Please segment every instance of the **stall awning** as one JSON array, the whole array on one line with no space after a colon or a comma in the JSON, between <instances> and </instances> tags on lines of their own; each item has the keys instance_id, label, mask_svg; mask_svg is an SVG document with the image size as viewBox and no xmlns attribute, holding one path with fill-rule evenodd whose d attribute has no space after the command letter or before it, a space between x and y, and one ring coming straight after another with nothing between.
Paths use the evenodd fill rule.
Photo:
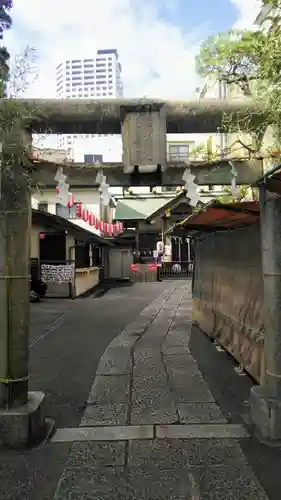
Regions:
<instances>
[{"instance_id":1,"label":"stall awning","mask_svg":"<svg viewBox=\"0 0 281 500\"><path fill-rule=\"evenodd\" d=\"M243 225L248 225L259 221L260 217L260 210L259 203L255 201L251 202L239 202L227 204L223 204L217 201L213 201L200 209L173 227L169 232L184 232L186 234L201 232L211 232L233 228Z\"/></svg>"},{"instance_id":2,"label":"stall awning","mask_svg":"<svg viewBox=\"0 0 281 500\"><path fill-rule=\"evenodd\" d=\"M264 176L259 179L258 180L255 184L255 186L257 186L264 185L267 190L271 192L276 194L281 195L281 165L279 164L278 164L264 174Z\"/></svg>"},{"instance_id":3,"label":"stall awning","mask_svg":"<svg viewBox=\"0 0 281 500\"><path fill-rule=\"evenodd\" d=\"M101 246L114 246L109 240L104 238L104 237L87 230L81 227L65 218L47 212L43 212L33 209L32 210L32 223L42 225L43 228L48 227L53 228L59 230L65 230L69 232L73 237L82 241L95 244Z\"/></svg>"}]
</instances>

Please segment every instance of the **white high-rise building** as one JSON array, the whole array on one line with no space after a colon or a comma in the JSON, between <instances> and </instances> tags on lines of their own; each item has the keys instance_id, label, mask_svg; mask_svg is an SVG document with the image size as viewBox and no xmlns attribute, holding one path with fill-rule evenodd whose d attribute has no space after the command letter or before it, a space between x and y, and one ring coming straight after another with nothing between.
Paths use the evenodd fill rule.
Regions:
<instances>
[{"instance_id":1,"label":"white high-rise building","mask_svg":"<svg viewBox=\"0 0 281 500\"><path fill-rule=\"evenodd\" d=\"M123 86L121 78L121 74L122 68L119 59L117 49L102 49L97 51L96 55L91 58L67 60L59 64L56 69L56 97L62 99L113 98L123 97ZM74 145L77 139L85 141L85 144L92 138L97 136L81 135L77 136L73 135L59 135L57 145L59 149L67 149L70 157L74 156Z\"/></svg>"}]
</instances>

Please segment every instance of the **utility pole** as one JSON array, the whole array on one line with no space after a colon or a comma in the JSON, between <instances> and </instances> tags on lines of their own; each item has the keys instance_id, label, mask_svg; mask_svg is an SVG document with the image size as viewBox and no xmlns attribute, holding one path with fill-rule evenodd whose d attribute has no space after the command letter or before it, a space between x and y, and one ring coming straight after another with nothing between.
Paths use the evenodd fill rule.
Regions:
<instances>
[{"instance_id":1,"label":"utility pole","mask_svg":"<svg viewBox=\"0 0 281 500\"><path fill-rule=\"evenodd\" d=\"M21 132L11 129L6 136L3 145L1 171L0 204L0 446L22 447L39 438L46 423L41 417L41 404L44 398L43 393L28 393L29 318L30 300L29 294L30 286L30 250L31 228L31 198L29 176L27 168L28 157L24 153L27 137Z\"/></svg>"}]
</instances>

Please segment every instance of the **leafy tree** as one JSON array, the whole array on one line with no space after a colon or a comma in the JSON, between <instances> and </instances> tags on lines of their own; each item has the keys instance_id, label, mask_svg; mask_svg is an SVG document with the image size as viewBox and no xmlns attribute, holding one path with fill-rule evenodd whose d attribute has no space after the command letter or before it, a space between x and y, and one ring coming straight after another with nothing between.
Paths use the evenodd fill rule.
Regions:
<instances>
[{"instance_id":1,"label":"leafy tree","mask_svg":"<svg viewBox=\"0 0 281 500\"><path fill-rule=\"evenodd\" d=\"M10 55L5 46L4 47L1 43L0 48L0 98L5 96L6 85L8 81L9 77L9 66L8 64ZM10 28L12 24L12 19L10 15L10 11L13 6L13 0L0 0L0 41L3 40L4 31Z\"/></svg>"},{"instance_id":2,"label":"leafy tree","mask_svg":"<svg viewBox=\"0 0 281 500\"><path fill-rule=\"evenodd\" d=\"M266 37L263 32L254 32L246 30L240 30L230 29L230 30L210 36L202 45L199 54L196 59L196 65L199 75L205 77L225 80L228 83L236 83L246 96L250 94L250 81L259 78L262 53Z\"/></svg>"},{"instance_id":3,"label":"leafy tree","mask_svg":"<svg viewBox=\"0 0 281 500\"><path fill-rule=\"evenodd\" d=\"M274 140L272 146L280 147L281 141L281 56L280 48L281 44L281 0L274 0L274 8L268 15L263 29L255 31L241 30L231 30L208 38L203 44L197 59L197 70L200 75L209 78L223 79L229 84L237 84L245 96L251 97L262 104L263 113L258 128L252 121L250 115L244 117L241 126L241 117L224 116L222 128L230 132L238 133L239 141L248 151L250 156L260 151L265 131L270 124L273 129ZM245 133L251 136L249 144L244 143ZM264 0L264 5L271 3Z\"/></svg>"}]
</instances>

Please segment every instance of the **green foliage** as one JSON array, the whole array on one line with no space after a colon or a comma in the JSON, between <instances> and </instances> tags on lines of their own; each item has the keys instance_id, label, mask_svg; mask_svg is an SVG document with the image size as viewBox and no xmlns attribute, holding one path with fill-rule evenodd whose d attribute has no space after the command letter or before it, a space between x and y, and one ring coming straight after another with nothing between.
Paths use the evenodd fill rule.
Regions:
<instances>
[{"instance_id":1,"label":"green foliage","mask_svg":"<svg viewBox=\"0 0 281 500\"><path fill-rule=\"evenodd\" d=\"M8 64L10 56L6 48L4 47L0 47L0 97L5 97L6 90L6 86L9 78L9 64Z\"/></svg>"},{"instance_id":2,"label":"green foliage","mask_svg":"<svg viewBox=\"0 0 281 500\"><path fill-rule=\"evenodd\" d=\"M280 147L281 141L281 10L281 0L263 0L264 5L272 5L273 9L267 14L261 29L256 31L240 30L230 30L208 38L203 44L197 59L197 70L200 75L212 79L223 79L229 84L234 84L238 85L243 94L250 97L259 102L263 111L261 121L258 128L252 122L250 113L241 119L240 115L235 117L228 115L224 116L221 130L238 133L239 139L244 140L245 133L251 136L250 144L245 146L250 156L260 151L265 131L270 124L273 129L273 147Z\"/></svg>"},{"instance_id":3,"label":"green foliage","mask_svg":"<svg viewBox=\"0 0 281 500\"><path fill-rule=\"evenodd\" d=\"M5 97L6 93L6 86L9 79L9 64L8 64L10 56L5 46L4 47L1 43L0 48L0 97ZM10 28L12 24L12 19L9 12L13 6L12 0L2 0L0 7L0 40L4 39L3 38L4 31Z\"/></svg>"},{"instance_id":4,"label":"green foliage","mask_svg":"<svg viewBox=\"0 0 281 500\"><path fill-rule=\"evenodd\" d=\"M237 196L235 198L232 194L232 192L231 187L227 186L225 186L225 190L227 193L217 198L220 202L225 204L230 203L238 202L243 200L247 195L250 188L246 186L238 186L238 190L239 192Z\"/></svg>"},{"instance_id":5,"label":"green foliage","mask_svg":"<svg viewBox=\"0 0 281 500\"><path fill-rule=\"evenodd\" d=\"M265 40L265 34L261 32L255 32L244 30L238 30L230 29L231 30L211 36L204 42L196 59L196 65L199 75L205 77L225 80L229 83L234 83L238 84L245 95L250 93L249 81L256 78L259 73L262 51Z\"/></svg>"},{"instance_id":6,"label":"green foliage","mask_svg":"<svg viewBox=\"0 0 281 500\"><path fill-rule=\"evenodd\" d=\"M221 154L220 152L220 148L216 147L215 151L212 151L212 150L208 148L208 144L206 142L202 142L196 145L195 145L190 148L190 156L191 162L194 158L194 160L209 161L215 161L219 159Z\"/></svg>"},{"instance_id":7,"label":"green foliage","mask_svg":"<svg viewBox=\"0 0 281 500\"><path fill-rule=\"evenodd\" d=\"M261 62L261 68L260 75L261 81L266 82L267 90L265 95L266 99L266 105L268 110L269 120L273 125L275 131L276 141L276 145L280 147L281 141L281 54L280 50L281 44L281 0L272 0L270 1L264 0L262 5L269 5L273 7L268 13L263 22L262 26L266 32L266 42L264 46L263 55Z\"/></svg>"}]
</instances>

